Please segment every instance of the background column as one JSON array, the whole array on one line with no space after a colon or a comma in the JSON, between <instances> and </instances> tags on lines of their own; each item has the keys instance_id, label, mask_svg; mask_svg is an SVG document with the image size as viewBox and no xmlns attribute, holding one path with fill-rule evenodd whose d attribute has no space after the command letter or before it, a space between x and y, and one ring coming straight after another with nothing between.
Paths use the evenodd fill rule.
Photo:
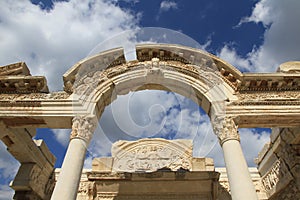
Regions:
<instances>
[{"instance_id":1,"label":"background column","mask_svg":"<svg viewBox=\"0 0 300 200\"><path fill-rule=\"evenodd\" d=\"M216 117L213 123L214 131L218 137L223 150L224 158L231 192L232 200L253 200L257 199L257 195L249 172L247 164L242 151L240 143L240 139L237 128L234 121L232 117L220 117Z\"/></svg>"},{"instance_id":2,"label":"background column","mask_svg":"<svg viewBox=\"0 0 300 200\"><path fill-rule=\"evenodd\" d=\"M62 167L60 174L52 195L51 199L54 200L68 199L69 200L75 200L77 196L77 192L80 181L83 166L88 145L96 128L98 122L95 116L78 116L73 118L72 133L71 132L70 142L68 148Z\"/></svg>"}]
</instances>

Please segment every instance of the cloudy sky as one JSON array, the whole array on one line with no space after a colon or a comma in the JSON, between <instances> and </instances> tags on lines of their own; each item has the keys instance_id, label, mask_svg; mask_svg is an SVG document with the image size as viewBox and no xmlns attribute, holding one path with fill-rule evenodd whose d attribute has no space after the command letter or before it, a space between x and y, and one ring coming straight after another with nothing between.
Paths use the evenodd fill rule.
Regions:
<instances>
[{"instance_id":1,"label":"cloudy sky","mask_svg":"<svg viewBox=\"0 0 300 200\"><path fill-rule=\"evenodd\" d=\"M51 92L62 90L62 76L64 72L77 62L91 54L109 47L111 43L118 46L118 38L128 31L140 30L149 27L167 28L179 35L184 35L184 41L191 41L199 47L222 58L236 67L243 72L274 72L281 63L292 60L300 60L300 28L299 24L300 14L300 0L259 0L243 1L235 0L231 1L213 0L209 1L197 0L183 1L185 0L172 1L154 0L150 1L134 0L72 0L68 1L34 0L0 0L0 65L4 65L25 60L31 71L32 75L46 75ZM210 123L206 114L192 101L174 93L158 91L143 91L120 96L110 106L106 108L88 151L85 167L90 167L91 161L94 157L109 156L111 144L117 140L124 139L132 140L147 137L160 137L170 139L188 138L194 141L194 156L202 156L213 157L216 166L224 166L223 157L215 136L212 132ZM240 129L242 147L249 166L254 166L253 160L263 145L269 138L269 129ZM0 143L0 199L11 199L12 192L7 184L13 179L19 165L7 152L4 144ZM56 167L60 167L68 144L69 130L60 130L40 129L36 137L44 139L51 150L57 158Z\"/></svg>"}]
</instances>

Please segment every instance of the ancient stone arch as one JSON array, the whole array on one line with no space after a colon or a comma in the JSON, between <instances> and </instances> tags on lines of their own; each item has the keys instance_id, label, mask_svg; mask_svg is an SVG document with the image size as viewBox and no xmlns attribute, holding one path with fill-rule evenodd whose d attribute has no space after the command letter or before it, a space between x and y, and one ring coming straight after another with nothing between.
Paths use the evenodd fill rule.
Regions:
<instances>
[{"instance_id":1,"label":"ancient stone arch","mask_svg":"<svg viewBox=\"0 0 300 200\"><path fill-rule=\"evenodd\" d=\"M64 91L48 93L45 77L32 77L25 63L19 63L2 67L0 71L0 126L2 130L0 136L10 151L20 162L22 167L35 176L36 183L29 184L29 188L22 190L29 195L33 193L41 198L48 197L53 186L51 175L53 168L54 160L42 143L36 144L31 139L34 134L34 129L42 127L55 128L72 128L68 150L62 168L61 174L53 192L52 199L75 199L86 150L104 108L108 105L120 94L125 94L131 91L150 89L170 90L192 99L202 107L210 117L214 130L222 146L233 199L257 199L256 195L240 145L237 128L248 127L300 127L300 86L299 63L295 62L283 64L276 73L259 74L255 73L242 73L229 64L212 55L196 49L176 45L156 44L145 44L136 47L137 60L126 62L122 49L113 49L83 60L75 65L63 75L64 83ZM22 187L15 181L13 187L17 190ZM20 135L26 138L28 144L24 145ZM36 155L32 154L32 149L36 149ZM23 144L24 148L20 149Z\"/></svg>"}]
</instances>

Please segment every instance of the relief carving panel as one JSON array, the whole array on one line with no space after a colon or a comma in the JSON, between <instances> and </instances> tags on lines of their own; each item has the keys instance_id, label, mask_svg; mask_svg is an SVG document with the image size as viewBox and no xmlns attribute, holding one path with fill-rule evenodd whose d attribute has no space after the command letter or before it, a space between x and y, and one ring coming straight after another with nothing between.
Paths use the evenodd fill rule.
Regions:
<instances>
[{"instance_id":1,"label":"relief carving panel","mask_svg":"<svg viewBox=\"0 0 300 200\"><path fill-rule=\"evenodd\" d=\"M191 162L192 158L192 141L188 140L177 140L169 141L162 139L144 139L134 142L130 142L120 141L114 144L112 148L112 155L114 158L113 171L125 171L127 172L144 171L148 172L155 171L162 168L167 168L171 170L175 171L181 168L191 170L192 166Z\"/></svg>"},{"instance_id":2,"label":"relief carving panel","mask_svg":"<svg viewBox=\"0 0 300 200\"><path fill-rule=\"evenodd\" d=\"M275 192L280 190L280 188L282 188L286 186L292 179L292 177L287 167L283 161L284 160L278 159L280 160L275 161L269 171L264 175L262 177L261 181L263 186L269 196L270 196L275 193Z\"/></svg>"}]
</instances>

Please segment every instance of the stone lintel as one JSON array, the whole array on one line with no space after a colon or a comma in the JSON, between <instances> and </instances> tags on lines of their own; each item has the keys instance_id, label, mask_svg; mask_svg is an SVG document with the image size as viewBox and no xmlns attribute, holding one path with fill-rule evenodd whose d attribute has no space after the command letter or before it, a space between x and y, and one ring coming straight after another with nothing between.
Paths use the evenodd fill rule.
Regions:
<instances>
[{"instance_id":1,"label":"stone lintel","mask_svg":"<svg viewBox=\"0 0 300 200\"><path fill-rule=\"evenodd\" d=\"M218 180L219 176L219 173L214 171L179 171L171 171L157 170L159 171L151 172L117 172L119 173L113 172L97 172L93 171L91 172L87 172L87 176L89 181L112 180L129 180L133 181L146 180L151 180L149 179L156 180L191 180L189 181L198 180L202 180L211 179Z\"/></svg>"},{"instance_id":2,"label":"stone lintel","mask_svg":"<svg viewBox=\"0 0 300 200\"><path fill-rule=\"evenodd\" d=\"M56 157L51 153L46 144L42 139L38 139L40 140L34 140L35 143L41 152L48 161L50 163L54 166L56 159Z\"/></svg>"}]
</instances>

